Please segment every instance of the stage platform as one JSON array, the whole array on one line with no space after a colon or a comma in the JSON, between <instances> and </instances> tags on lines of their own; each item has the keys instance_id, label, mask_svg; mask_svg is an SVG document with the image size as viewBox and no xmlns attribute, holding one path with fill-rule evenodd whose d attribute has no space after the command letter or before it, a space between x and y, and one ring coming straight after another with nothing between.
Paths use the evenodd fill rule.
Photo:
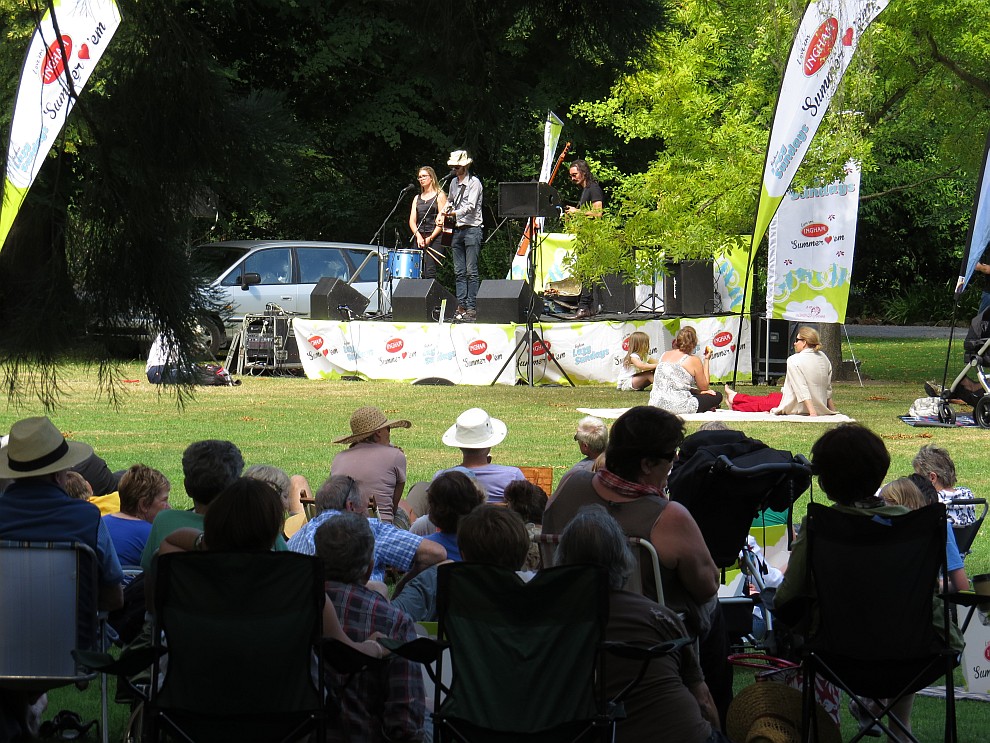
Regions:
<instances>
[{"instance_id":1,"label":"stage platform","mask_svg":"<svg viewBox=\"0 0 990 743\"><path fill-rule=\"evenodd\" d=\"M459 385L515 384L528 379L529 347L533 351L533 384L569 384L564 374L576 385L614 383L626 352L625 343L630 333L637 330L647 333L655 344L650 353L658 357L667 348L682 324L694 326L699 338L699 355L706 345L712 347L711 376L713 381L731 379L735 353L739 352L738 380L751 379L750 322L744 319L738 339L739 315L699 317L650 317L639 319L632 315L617 315L586 321L535 322L533 343L527 343L525 324L502 324L315 320L297 317L292 320L302 368L309 379L337 379L345 377L404 382L440 380Z\"/></svg>"}]
</instances>

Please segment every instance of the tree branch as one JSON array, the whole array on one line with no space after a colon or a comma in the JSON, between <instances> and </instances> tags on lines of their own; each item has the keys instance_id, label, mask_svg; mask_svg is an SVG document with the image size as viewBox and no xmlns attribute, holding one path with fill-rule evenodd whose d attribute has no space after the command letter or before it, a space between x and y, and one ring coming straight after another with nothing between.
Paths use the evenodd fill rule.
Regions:
<instances>
[{"instance_id":1,"label":"tree branch","mask_svg":"<svg viewBox=\"0 0 990 743\"><path fill-rule=\"evenodd\" d=\"M894 187L881 192L866 195L860 197L860 203L882 197L898 192L909 189L934 181L949 177L955 174L958 169L954 168L946 172L928 177L916 182Z\"/></svg>"},{"instance_id":2,"label":"tree branch","mask_svg":"<svg viewBox=\"0 0 990 743\"><path fill-rule=\"evenodd\" d=\"M971 85L990 99L990 82L965 70L955 62L942 54L939 49L937 43L931 33L927 31L926 36L931 48L934 59L945 67L963 81Z\"/></svg>"}]
</instances>

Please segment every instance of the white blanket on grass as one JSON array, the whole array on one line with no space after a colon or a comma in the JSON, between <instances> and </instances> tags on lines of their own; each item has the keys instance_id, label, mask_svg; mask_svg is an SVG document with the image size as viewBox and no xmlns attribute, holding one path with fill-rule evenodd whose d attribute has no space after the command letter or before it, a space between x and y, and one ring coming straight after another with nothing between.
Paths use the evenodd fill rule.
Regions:
<instances>
[{"instance_id":1,"label":"white blanket on grass","mask_svg":"<svg viewBox=\"0 0 990 743\"><path fill-rule=\"evenodd\" d=\"M683 414L678 415L683 421L700 422L718 420L726 423L740 421L779 422L821 423L841 423L855 421L848 416L840 413L826 416L791 415L777 415L767 412L745 412L722 409L703 413ZM607 420L616 419L630 408L577 408L579 412Z\"/></svg>"}]
</instances>

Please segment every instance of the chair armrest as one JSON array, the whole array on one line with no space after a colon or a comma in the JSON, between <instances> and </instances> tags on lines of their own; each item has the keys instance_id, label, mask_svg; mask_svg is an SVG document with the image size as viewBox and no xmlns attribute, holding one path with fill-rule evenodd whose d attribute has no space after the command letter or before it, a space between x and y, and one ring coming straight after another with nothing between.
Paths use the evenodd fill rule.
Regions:
<instances>
[{"instance_id":1,"label":"chair armrest","mask_svg":"<svg viewBox=\"0 0 990 743\"><path fill-rule=\"evenodd\" d=\"M607 641L603 644L604 649L609 653L618 657L630 660L650 660L664 656L679 650L694 641L689 637L682 637L647 647L635 645L623 642Z\"/></svg>"},{"instance_id":2,"label":"chair armrest","mask_svg":"<svg viewBox=\"0 0 990 743\"><path fill-rule=\"evenodd\" d=\"M331 666L336 671L343 674L351 674L370 667L377 667L388 659L373 658L367 655L342 641L326 637L322 642L322 650L324 662ZM384 645L384 641L378 644Z\"/></svg>"},{"instance_id":3,"label":"chair armrest","mask_svg":"<svg viewBox=\"0 0 990 743\"><path fill-rule=\"evenodd\" d=\"M408 642L404 642L388 638L382 638L377 642L397 655L416 663L430 664L434 663L446 649L450 647L450 643L441 641L434 638L422 636Z\"/></svg>"},{"instance_id":4,"label":"chair armrest","mask_svg":"<svg viewBox=\"0 0 990 743\"><path fill-rule=\"evenodd\" d=\"M149 668L157 658L165 654L167 650L162 647L147 646L128 651L116 659L110 654L96 651L72 650L72 656L79 664L94 671L122 677L129 677Z\"/></svg>"}]
</instances>

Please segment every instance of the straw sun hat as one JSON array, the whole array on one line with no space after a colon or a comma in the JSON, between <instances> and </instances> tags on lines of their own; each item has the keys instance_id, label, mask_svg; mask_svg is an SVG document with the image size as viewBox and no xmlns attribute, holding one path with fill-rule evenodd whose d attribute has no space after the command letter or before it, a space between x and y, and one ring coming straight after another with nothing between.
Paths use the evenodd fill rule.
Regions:
<instances>
[{"instance_id":1,"label":"straw sun hat","mask_svg":"<svg viewBox=\"0 0 990 743\"><path fill-rule=\"evenodd\" d=\"M93 455L93 450L89 445L79 442L68 442L47 417L33 417L17 421L12 425L6 445L0 451L0 477L15 478L33 477L62 471L81 463Z\"/></svg>"},{"instance_id":2,"label":"straw sun hat","mask_svg":"<svg viewBox=\"0 0 990 743\"><path fill-rule=\"evenodd\" d=\"M373 406L368 406L357 409L352 415L350 421L351 434L332 440L336 444L347 444L362 440L379 430L386 428L411 428L411 423L407 420L395 420L387 419L383 412L378 408Z\"/></svg>"},{"instance_id":3,"label":"straw sun hat","mask_svg":"<svg viewBox=\"0 0 990 743\"><path fill-rule=\"evenodd\" d=\"M755 683L747 687L734 697L727 714L726 731L729 738L737 743L799 743L801 738L802 693L781 683L764 681ZM823 743L841 743L841 737L837 726L821 706L816 703L816 712L819 740Z\"/></svg>"}]
</instances>

